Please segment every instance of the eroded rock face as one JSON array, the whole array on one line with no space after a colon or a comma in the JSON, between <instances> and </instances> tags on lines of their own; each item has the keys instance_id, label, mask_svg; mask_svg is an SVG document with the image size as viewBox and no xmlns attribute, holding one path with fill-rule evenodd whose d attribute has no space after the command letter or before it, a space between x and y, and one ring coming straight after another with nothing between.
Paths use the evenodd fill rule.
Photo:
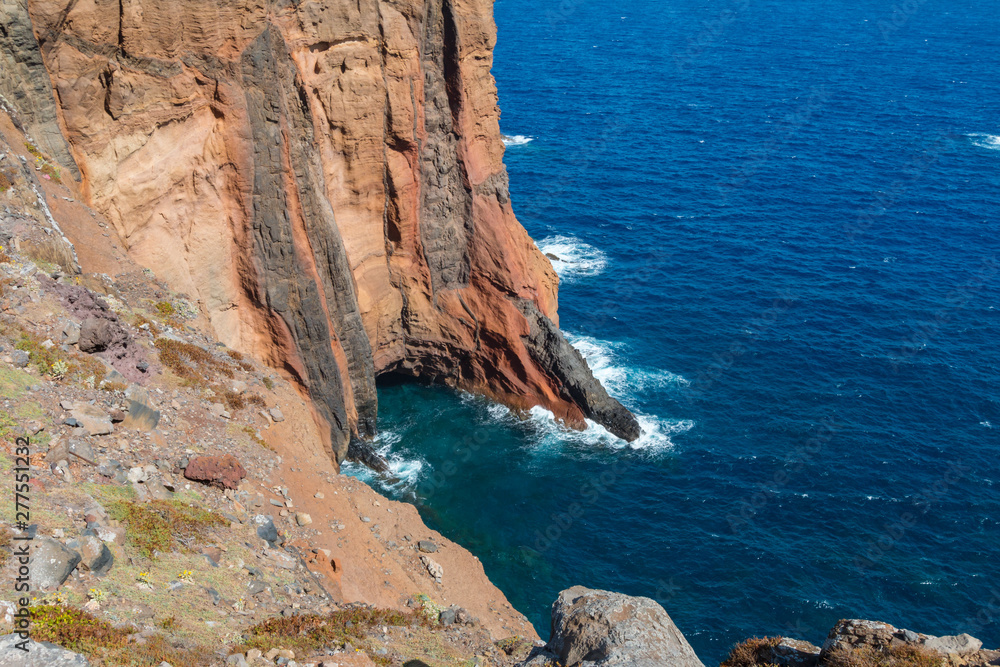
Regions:
<instances>
[{"instance_id":1,"label":"eroded rock face","mask_svg":"<svg viewBox=\"0 0 1000 667\"><path fill-rule=\"evenodd\" d=\"M626 666L635 667L704 667L693 650L664 609L652 599L584 588L579 586L562 591L552 608L552 637L547 648L558 657L560 664L570 667Z\"/></svg>"},{"instance_id":2,"label":"eroded rock face","mask_svg":"<svg viewBox=\"0 0 1000 667\"><path fill-rule=\"evenodd\" d=\"M313 398L318 418L329 424L333 454L342 461L351 438L374 433L377 407L375 376L393 371L462 387L522 409L540 404L575 426L589 417L629 440L640 433L636 420L595 381L584 361L572 357L556 325L557 277L514 216L507 189L495 85L490 72L495 34L491 0L293 0L267 4L258 0L94 0L26 0L0 0L0 22L18 19L19 34L0 41L0 52L32 86L22 87L16 103L32 111L32 123L57 155L64 136L90 202L109 219L133 257L201 304L221 341L289 372ZM27 23L37 40L25 37Z\"/></svg>"}]
</instances>

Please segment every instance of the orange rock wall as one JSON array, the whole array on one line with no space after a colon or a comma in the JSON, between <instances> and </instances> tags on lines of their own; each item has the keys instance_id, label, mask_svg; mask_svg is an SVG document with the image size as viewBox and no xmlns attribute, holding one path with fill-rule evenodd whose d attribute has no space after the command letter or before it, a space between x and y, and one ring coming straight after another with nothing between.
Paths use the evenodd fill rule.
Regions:
<instances>
[{"instance_id":1,"label":"orange rock wall","mask_svg":"<svg viewBox=\"0 0 1000 667\"><path fill-rule=\"evenodd\" d=\"M575 425L593 412L524 341L534 329L524 307L555 324L557 277L515 217L508 197L495 84L490 71L496 34L491 0L29 0L26 9L53 92L55 114L41 94L26 97L41 110L32 117L56 145L64 136L89 201L111 221L132 257L199 303L220 340L288 371L315 400L318 418L328 423L335 457L342 461L351 436L373 434L377 409L375 376L393 370L483 393L519 409L542 404ZM0 45L0 50L31 64L24 46ZM25 0L0 0L0 12L13 16ZM22 77L39 79L37 71L21 65Z\"/></svg>"}]
</instances>

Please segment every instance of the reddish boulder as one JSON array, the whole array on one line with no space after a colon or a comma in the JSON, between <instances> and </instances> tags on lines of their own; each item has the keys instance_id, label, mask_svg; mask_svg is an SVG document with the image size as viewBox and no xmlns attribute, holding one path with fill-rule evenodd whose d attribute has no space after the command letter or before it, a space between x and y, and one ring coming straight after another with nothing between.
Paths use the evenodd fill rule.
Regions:
<instances>
[{"instance_id":1,"label":"reddish boulder","mask_svg":"<svg viewBox=\"0 0 1000 667\"><path fill-rule=\"evenodd\" d=\"M223 488L236 489L241 481L247 474L244 468L234 456L228 454L223 456L201 456L192 458L184 472L184 476L189 480L202 482Z\"/></svg>"}]
</instances>

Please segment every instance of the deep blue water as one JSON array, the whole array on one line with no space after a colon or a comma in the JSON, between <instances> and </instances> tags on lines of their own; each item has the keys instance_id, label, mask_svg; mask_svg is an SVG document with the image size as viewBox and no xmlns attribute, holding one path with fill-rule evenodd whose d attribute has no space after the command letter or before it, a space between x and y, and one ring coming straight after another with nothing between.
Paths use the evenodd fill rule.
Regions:
<instances>
[{"instance_id":1,"label":"deep blue water","mask_svg":"<svg viewBox=\"0 0 1000 667\"><path fill-rule=\"evenodd\" d=\"M616 396L641 415L648 434L633 449L596 430L564 434L541 413L524 423L480 399L411 384L380 389L382 441L407 482L385 492L415 501L428 522L480 556L489 575L545 637L549 606L559 590L576 583L654 597L663 604L707 664L717 663L733 643L752 634L786 634L820 642L839 617L869 617L927 633L970 633L1000 647L1000 388L1000 223L1000 16L993 1L929 0L876 0L658 0L498 1L495 65L504 132L514 138L506 156L515 211L540 246L560 257L562 323Z\"/></svg>"}]
</instances>

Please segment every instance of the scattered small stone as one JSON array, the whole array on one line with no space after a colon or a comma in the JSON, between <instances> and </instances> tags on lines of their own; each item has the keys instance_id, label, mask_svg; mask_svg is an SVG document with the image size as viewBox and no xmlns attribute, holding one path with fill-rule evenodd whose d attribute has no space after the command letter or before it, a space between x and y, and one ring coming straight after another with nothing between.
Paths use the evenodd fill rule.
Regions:
<instances>
[{"instance_id":1,"label":"scattered small stone","mask_svg":"<svg viewBox=\"0 0 1000 667\"><path fill-rule=\"evenodd\" d=\"M428 556L421 556L420 558L425 567L430 575L437 583L441 583L443 575L443 567Z\"/></svg>"},{"instance_id":2,"label":"scattered small stone","mask_svg":"<svg viewBox=\"0 0 1000 667\"><path fill-rule=\"evenodd\" d=\"M421 540L417 542L417 547L420 552L429 553L434 553L438 551L438 546L433 541L425 540Z\"/></svg>"},{"instance_id":3,"label":"scattered small stone","mask_svg":"<svg viewBox=\"0 0 1000 667\"><path fill-rule=\"evenodd\" d=\"M280 409L276 407L269 409L270 418L276 422L280 422L284 421L284 416Z\"/></svg>"},{"instance_id":4,"label":"scattered small stone","mask_svg":"<svg viewBox=\"0 0 1000 667\"><path fill-rule=\"evenodd\" d=\"M296 523L301 527L311 524L312 522L311 516L307 513L302 512L298 512L295 516Z\"/></svg>"}]
</instances>

